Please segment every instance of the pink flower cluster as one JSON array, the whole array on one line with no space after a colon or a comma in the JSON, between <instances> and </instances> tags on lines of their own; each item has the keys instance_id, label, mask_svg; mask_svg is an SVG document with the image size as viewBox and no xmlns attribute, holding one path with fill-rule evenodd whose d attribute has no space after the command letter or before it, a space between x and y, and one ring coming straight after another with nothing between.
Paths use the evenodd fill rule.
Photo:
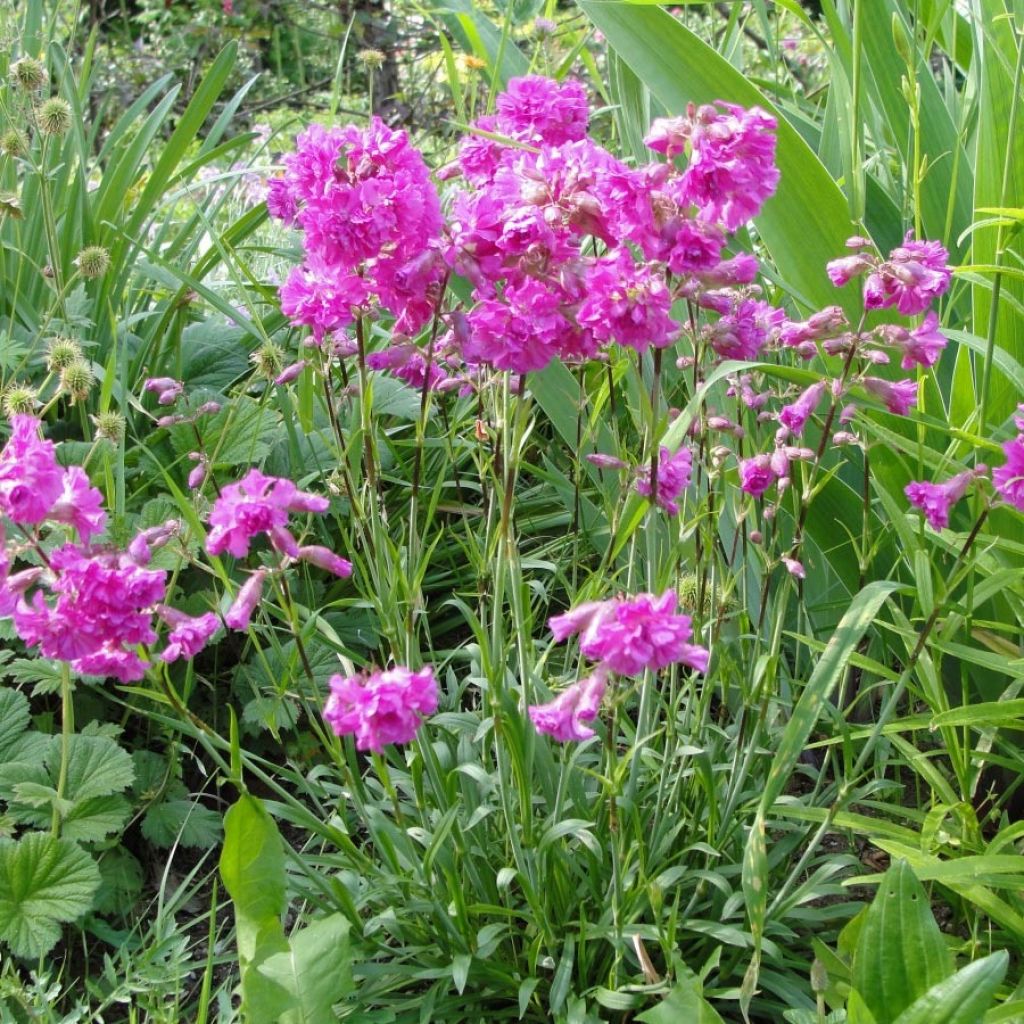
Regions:
<instances>
[{"instance_id":1,"label":"pink flower cluster","mask_svg":"<svg viewBox=\"0 0 1024 1024\"><path fill-rule=\"evenodd\" d=\"M298 137L296 151L285 159L285 174L269 183L267 204L270 215L303 230L304 263L293 271L281 289L282 309L293 323L310 327L318 343L330 332L343 330L356 316L378 303L396 316L396 330L408 334L416 332L432 314L432 294L445 274L438 246L442 224L439 199L421 154L410 145L406 132L389 129L378 117L365 130L351 125L336 130L313 125Z\"/></svg>"},{"instance_id":2,"label":"pink flower cluster","mask_svg":"<svg viewBox=\"0 0 1024 1024\"><path fill-rule=\"evenodd\" d=\"M438 706L438 690L432 668L427 666L417 671L401 667L348 676L335 675L329 680L330 694L323 712L325 719L337 735L354 734L357 749L382 753L386 744L403 744L412 741L425 717L435 713Z\"/></svg>"},{"instance_id":3,"label":"pink flower cluster","mask_svg":"<svg viewBox=\"0 0 1024 1024\"><path fill-rule=\"evenodd\" d=\"M53 443L40 437L40 422L32 416L15 416L12 435L0 453L0 512L26 532L25 543L5 545L0 552L0 616L11 617L20 639L43 656L68 662L75 673L114 677L125 683L141 679L148 666L136 649L158 641L152 618L157 611L173 626L161 658L166 661L195 656L220 625L213 614L194 619L161 604L166 596L166 572L148 568L153 546L166 542L178 524L167 524L140 533L125 551L87 543L106 528L102 494L92 486L82 467L59 468ZM81 542L66 541L49 550L40 543L39 528L44 523L73 528ZM44 562L11 575L11 565L22 552L32 549Z\"/></svg>"},{"instance_id":4,"label":"pink flower cluster","mask_svg":"<svg viewBox=\"0 0 1024 1024\"><path fill-rule=\"evenodd\" d=\"M469 187L453 198L447 260L473 283L475 303L462 330L452 334L467 361L517 373L541 369L554 359L588 359L611 342L638 350L671 345L682 332L670 313L674 298L698 296L708 284L750 282L757 264L750 258L722 259L727 234L755 215L776 184L774 120L763 112L725 104L691 109L685 117L656 124L647 142L653 150L671 155L688 147L688 166L680 171L672 163L654 163L634 170L589 139L586 95L579 84L528 76L512 80L497 102L496 115L480 120L462 145L458 162L444 176L461 175ZM744 351L757 349L780 313L757 304L739 311ZM600 243L601 256L591 255L593 240Z\"/></svg>"},{"instance_id":5,"label":"pink flower cluster","mask_svg":"<svg viewBox=\"0 0 1024 1024\"><path fill-rule=\"evenodd\" d=\"M1017 416L1015 422L1018 432L1015 438L1001 445L1007 462L993 470L992 477L994 488L1007 503L1024 513L1024 416ZM1019 409L1024 412L1024 404Z\"/></svg>"},{"instance_id":6,"label":"pink flower cluster","mask_svg":"<svg viewBox=\"0 0 1024 1024\"><path fill-rule=\"evenodd\" d=\"M590 738L594 732L583 724L596 718L606 688L608 673L635 676L646 670L657 671L679 662L703 673L707 671L710 656L706 649L692 643L692 624L689 616L677 613L678 597L670 590L659 596L643 593L631 599L622 598L584 604L550 620L549 624L557 642L579 633L581 654L598 664L592 674L569 687L550 703L528 707L530 717L537 729L561 741Z\"/></svg>"}]
</instances>

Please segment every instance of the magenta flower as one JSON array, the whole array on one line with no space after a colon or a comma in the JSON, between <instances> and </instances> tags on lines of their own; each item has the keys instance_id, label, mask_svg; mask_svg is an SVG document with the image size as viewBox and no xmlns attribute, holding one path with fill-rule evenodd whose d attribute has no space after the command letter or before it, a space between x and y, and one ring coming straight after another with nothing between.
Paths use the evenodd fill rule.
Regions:
<instances>
[{"instance_id":1,"label":"magenta flower","mask_svg":"<svg viewBox=\"0 0 1024 1024\"><path fill-rule=\"evenodd\" d=\"M8 516L14 523L37 525L46 518L62 493L64 485L62 469L57 465L53 442L39 438L40 421L35 416L15 415L12 419L13 433L0 453L0 511Z\"/></svg>"},{"instance_id":2,"label":"magenta flower","mask_svg":"<svg viewBox=\"0 0 1024 1024\"><path fill-rule=\"evenodd\" d=\"M875 267L875 261L867 256L858 254L841 257L826 263L826 271L834 286L843 287L853 278L861 275Z\"/></svg>"},{"instance_id":3,"label":"magenta flower","mask_svg":"<svg viewBox=\"0 0 1024 1024\"><path fill-rule=\"evenodd\" d=\"M802 431L807 420L817 407L827 386L826 382L822 380L811 385L792 403L783 407L779 416L780 422L791 431L799 435Z\"/></svg>"},{"instance_id":4,"label":"magenta flower","mask_svg":"<svg viewBox=\"0 0 1024 1024\"><path fill-rule=\"evenodd\" d=\"M159 378L149 378L145 380L143 390L157 394L158 405L168 405L173 403L182 393L184 389L183 383L172 378L161 377Z\"/></svg>"},{"instance_id":5,"label":"magenta flower","mask_svg":"<svg viewBox=\"0 0 1024 1024\"><path fill-rule=\"evenodd\" d=\"M709 655L705 649L688 643L692 635L691 621L688 616L675 613L678 598L670 589L659 597L651 594L640 594L631 600L617 599L590 622L581 639L581 652L588 658L619 674L636 675L647 669L656 671L678 662L702 672L706 671Z\"/></svg>"},{"instance_id":6,"label":"magenta flower","mask_svg":"<svg viewBox=\"0 0 1024 1024\"><path fill-rule=\"evenodd\" d=\"M888 259L877 266L865 281L864 290L865 307L869 309L896 307L902 315L913 315L924 312L936 298L948 290L951 279L947 250L938 242L913 240L912 232L908 232L902 245L891 252Z\"/></svg>"},{"instance_id":7,"label":"magenta flower","mask_svg":"<svg viewBox=\"0 0 1024 1024\"><path fill-rule=\"evenodd\" d=\"M739 464L741 489L754 497L759 497L775 483L777 476L772 467L772 456L763 453L750 458L741 460Z\"/></svg>"},{"instance_id":8,"label":"magenta flower","mask_svg":"<svg viewBox=\"0 0 1024 1024\"><path fill-rule=\"evenodd\" d=\"M628 250L622 249L613 257L597 261L588 269L586 279L586 296L577 313L577 322L591 331L595 340L600 343L613 340L642 353L652 344L657 348L667 347L679 336L679 326L671 319L672 296L663 276L644 266L636 266Z\"/></svg>"},{"instance_id":9,"label":"magenta flower","mask_svg":"<svg viewBox=\"0 0 1024 1024\"><path fill-rule=\"evenodd\" d=\"M780 560L789 573L798 579L802 580L806 578L806 573L803 564L798 560L788 557L784 557Z\"/></svg>"},{"instance_id":10,"label":"magenta flower","mask_svg":"<svg viewBox=\"0 0 1024 1024\"><path fill-rule=\"evenodd\" d=\"M691 452L686 448L681 448L673 454L667 446L661 446L659 450L659 462L657 480L657 503L671 516L678 514L679 508L676 500L689 484L691 475L692 459ZM638 493L647 497L652 495L650 466L644 466L639 472L635 486Z\"/></svg>"},{"instance_id":11,"label":"magenta flower","mask_svg":"<svg viewBox=\"0 0 1024 1024\"><path fill-rule=\"evenodd\" d=\"M417 672L403 666L350 676L333 675L329 682L331 692L324 709L324 718L337 735L354 734L357 749L382 753L386 744L412 742L425 716L435 714L438 706L438 690L431 666L427 666Z\"/></svg>"},{"instance_id":12,"label":"magenta flower","mask_svg":"<svg viewBox=\"0 0 1024 1024\"><path fill-rule=\"evenodd\" d=\"M1014 439L1004 443L1002 447L1007 463L994 469L992 475L994 487L1004 500L1019 510L1024 512L1024 434L1020 434Z\"/></svg>"},{"instance_id":13,"label":"magenta flower","mask_svg":"<svg viewBox=\"0 0 1024 1024\"><path fill-rule=\"evenodd\" d=\"M885 325L880 329L885 340L902 351L901 367L906 370L918 365L928 368L936 364L947 343L946 337L938 328L939 323L937 314L933 311L929 311L921 325L909 330L897 325Z\"/></svg>"},{"instance_id":14,"label":"magenta flower","mask_svg":"<svg viewBox=\"0 0 1024 1024\"><path fill-rule=\"evenodd\" d=\"M220 620L215 613L206 613L197 617L193 617L166 605L162 605L156 610L165 623L171 627L167 637L167 645L159 657L165 662L170 663L182 658L189 659L201 651L220 626Z\"/></svg>"},{"instance_id":15,"label":"magenta flower","mask_svg":"<svg viewBox=\"0 0 1024 1024\"><path fill-rule=\"evenodd\" d=\"M289 512L324 512L329 504L327 499L301 491L289 480L267 476L253 468L241 481L224 487L209 516L209 522L212 527L207 537L206 550L210 555L218 555L226 551L239 558L248 554L251 539L261 533L275 534L275 540L280 544L284 537Z\"/></svg>"},{"instance_id":16,"label":"magenta flower","mask_svg":"<svg viewBox=\"0 0 1024 1024\"><path fill-rule=\"evenodd\" d=\"M696 205L705 220L721 223L727 230L733 231L756 216L763 204L775 191L780 175L775 163L776 120L758 107L748 109L719 101L716 105L700 106L693 115L690 131L691 154L689 166L683 175L682 190L686 199Z\"/></svg>"},{"instance_id":17,"label":"magenta flower","mask_svg":"<svg viewBox=\"0 0 1024 1024\"><path fill-rule=\"evenodd\" d=\"M986 468L982 466L956 475L941 483L919 482L912 482L906 486L905 493L910 502L925 513L928 522L936 530L947 528L951 508L963 497L972 480Z\"/></svg>"},{"instance_id":18,"label":"magenta flower","mask_svg":"<svg viewBox=\"0 0 1024 1024\"><path fill-rule=\"evenodd\" d=\"M529 706L528 711L530 718L538 732L544 733L561 742L582 741L594 736L596 732L583 723L594 721L598 715L607 684L607 673L601 668L596 668L592 674L578 681L563 691L555 698L546 704Z\"/></svg>"},{"instance_id":19,"label":"magenta flower","mask_svg":"<svg viewBox=\"0 0 1024 1024\"><path fill-rule=\"evenodd\" d=\"M299 558L340 577L350 577L352 572L352 563L336 554L328 548L316 545L299 547L298 552Z\"/></svg>"},{"instance_id":20,"label":"magenta flower","mask_svg":"<svg viewBox=\"0 0 1024 1024\"><path fill-rule=\"evenodd\" d=\"M103 495L99 490L92 486L85 471L80 466L72 466L64 471L62 492L52 507L47 518L73 526L82 540L87 541L94 535L102 533L106 524L106 514L103 508Z\"/></svg>"},{"instance_id":21,"label":"magenta flower","mask_svg":"<svg viewBox=\"0 0 1024 1024\"><path fill-rule=\"evenodd\" d=\"M759 300L744 298L738 301L729 312L723 314L716 322L705 329L708 342L714 351L723 359L751 360L755 358L768 340L771 334L785 319L784 311Z\"/></svg>"},{"instance_id":22,"label":"magenta flower","mask_svg":"<svg viewBox=\"0 0 1024 1024\"><path fill-rule=\"evenodd\" d=\"M520 141L555 146L583 139L586 135L589 115L586 93L581 83L570 79L561 83L542 76L530 75L510 79L506 90L496 98L497 124L499 131Z\"/></svg>"},{"instance_id":23,"label":"magenta flower","mask_svg":"<svg viewBox=\"0 0 1024 1024\"><path fill-rule=\"evenodd\" d=\"M224 617L225 623L229 628L242 631L248 629L253 614L261 598L264 582L268 572L265 568L253 572L239 590L234 600Z\"/></svg>"},{"instance_id":24,"label":"magenta flower","mask_svg":"<svg viewBox=\"0 0 1024 1024\"><path fill-rule=\"evenodd\" d=\"M872 377L864 377L862 383L868 392L883 401L889 411L896 415L907 415L910 409L917 403L918 382L908 378L894 383L883 379Z\"/></svg>"},{"instance_id":25,"label":"magenta flower","mask_svg":"<svg viewBox=\"0 0 1024 1024\"><path fill-rule=\"evenodd\" d=\"M156 640L152 625L152 610L164 597L166 572L141 568L128 554L67 544L51 552L48 572L27 581L13 613L15 629L26 645L39 647L40 655L67 661L75 672L93 675L113 675L125 682L141 678L146 666L129 648ZM54 599L51 605L42 589L29 596L26 591L34 582L43 582Z\"/></svg>"}]
</instances>

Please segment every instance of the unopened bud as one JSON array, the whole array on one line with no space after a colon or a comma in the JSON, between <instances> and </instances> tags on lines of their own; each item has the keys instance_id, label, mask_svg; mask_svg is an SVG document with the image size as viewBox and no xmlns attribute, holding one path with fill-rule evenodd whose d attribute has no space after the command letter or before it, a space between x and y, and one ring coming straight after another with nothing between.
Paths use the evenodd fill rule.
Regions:
<instances>
[{"instance_id":1,"label":"unopened bud","mask_svg":"<svg viewBox=\"0 0 1024 1024\"><path fill-rule=\"evenodd\" d=\"M110 268L110 257L108 251L103 246L88 246L81 251L76 258L75 262L82 277L86 279L96 279L102 277Z\"/></svg>"},{"instance_id":2,"label":"unopened bud","mask_svg":"<svg viewBox=\"0 0 1024 1024\"><path fill-rule=\"evenodd\" d=\"M87 399L96 380L90 364L82 359L65 367L60 374L60 387L63 392L68 395L73 403Z\"/></svg>"},{"instance_id":3,"label":"unopened bud","mask_svg":"<svg viewBox=\"0 0 1024 1024\"><path fill-rule=\"evenodd\" d=\"M46 69L42 62L32 57L23 57L10 66L10 79L17 86L26 91L37 91L44 85L47 79Z\"/></svg>"},{"instance_id":4,"label":"unopened bud","mask_svg":"<svg viewBox=\"0 0 1024 1024\"><path fill-rule=\"evenodd\" d=\"M35 411L37 404L37 392L28 385L15 383L11 385L4 391L2 400L4 413L8 418L18 414L30 414Z\"/></svg>"},{"instance_id":5,"label":"unopened bud","mask_svg":"<svg viewBox=\"0 0 1024 1024\"><path fill-rule=\"evenodd\" d=\"M55 137L60 137L66 134L71 127L72 119L71 107L67 101L60 97L51 97L38 108L36 116L40 131L44 134Z\"/></svg>"}]
</instances>

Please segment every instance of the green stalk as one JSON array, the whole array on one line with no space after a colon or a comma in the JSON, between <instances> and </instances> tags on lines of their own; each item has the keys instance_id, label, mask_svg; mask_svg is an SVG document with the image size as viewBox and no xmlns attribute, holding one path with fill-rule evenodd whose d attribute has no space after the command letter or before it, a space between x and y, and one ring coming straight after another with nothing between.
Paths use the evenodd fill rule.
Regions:
<instances>
[{"instance_id":1,"label":"green stalk","mask_svg":"<svg viewBox=\"0 0 1024 1024\"><path fill-rule=\"evenodd\" d=\"M67 661L60 661L61 692L61 754L56 796L53 807L51 829L53 837L59 838L61 830L62 816L60 805L63 800L66 787L70 752L70 741L74 728L74 713L70 667Z\"/></svg>"}]
</instances>

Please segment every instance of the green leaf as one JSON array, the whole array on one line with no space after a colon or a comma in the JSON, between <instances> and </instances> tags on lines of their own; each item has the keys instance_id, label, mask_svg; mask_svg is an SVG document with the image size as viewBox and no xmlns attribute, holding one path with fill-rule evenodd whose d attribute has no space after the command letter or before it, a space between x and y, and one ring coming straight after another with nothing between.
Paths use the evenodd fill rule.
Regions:
<instances>
[{"instance_id":1,"label":"green leaf","mask_svg":"<svg viewBox=\"0 0 1024 1024\"><path fill-rule=\"evenodd\" d=\"M116 846L102 853L99 860L99 869L102 881L95 896L93 910L98 913L127 917L131 908L142 892L144 877L142 867L137 858L121 846Z\"/></svg>"},{"instance_id":2,"label":"green leaf","mask_svg":"<svg viewBox=\"0 0 1024 1024\"><path fill-rule=\"evenodd\" d=\"M0 937L17 957L33 958L45 955L60 939L60 924L72 921L91 908L94 895L100 883L99 869L93 859L73 841L43 833L30 833L18 841L0 838Z\"/></svg>"},{"instance_id":3,"label":"green leaf","mask_svg":"<svg viewBox=\"0 0 1024 1024\"><path fill-rule=\"evenodd\" d=\"M287 991L297 1004L281 1017L282 1024L318 1024L323 1021L333 1020L332 1007L352 991L351 960L349 946L349 922L340 914L335 914L313 922L291 936L288 951L268 956L258 968L258 972Z\"/></svg>"},{"instance_id":4,"label":"green leaf","mask_svg":"<svg viewBox=\"0 0 1024 1024\"><path fill-rule=\"evenodd\" d=\"M931 988L949 977L953 969L952 959L940 930L933 916L927 894L907 863L899 859L888 871L866 915L853 960L852 976L853 986L879 1024L893 1024L900 1014Z\"/></svg>"},{"instance_id":5,"label":"green leaf","mask_svg":"<svg viewBox=\"0 0 1024 1024\"><path fill-rule=\"evenodd\" d=\"M637 1020L649 1024L679 1024L684 1021L688 1024L724 1024L722 1017L716 1011L703 997L699 978L694 976L677 982L660 1004L637 1015Z\"/></svg>"},{"instance_id":6,"label":"green leaf","mask_svg":"<svg viewBox=\"0 0 1024 1024\"><path fill-rule=\"evenodd\" d=\"M997 989L1005 975L1008 963L1008 952L1002 950L966 966L952 976L934 985L894 1020L894 1024L978 1024L985 1012L990 1008Z\"/></svg>"},{"instance_id":7,"label":"green leaf","mask_svg":"<svg viewBox=\"0 0 1024 1024\"><path fill-rule=\"evenodd\" d=\"M175 844L189 848L210 849L216 846L221 839L222 829L221 818L215 811L185 796L178 799L166 799L153 804L144 814L141 827L144 836L156 846L167 848Z\"/></svg>"},{"instance_id":8,"label":"green leaf","mask_svg":"<svg viewBox=\"0 0 1024 1024\"><path fill-rule=\"evenodd\" d=\"M10 759L9 752L13 744L23 735L29 724L29 706L27 698L17 690L9 688L0 689L0 761Z\"/></svg>"},{"instance_id":9,"label":"green leaf","mask_svg":"<svg viewBox=\"0 0 1024 1024\"><path fill-rule=\"evenodd\" d=\"M61 833L64 837L85 843L98 842L121 829L131 810L131 806L122 795L108 795L88 798L84 800L75 801L62 819Z\"/></svg>"},{"instance_id":10,"label":"green leaf","mask_svg":"<svg viewBox=\"0 0 1024 1024\"><path fill-rule=\"evenodd\" d=\"M72 735L69 741L65 795L75 802L121 793L130 786L134 779L134 766L130 755L112 739L100 736ZM47 757L47 764L55 782L59 774L61 743L59 737L53 737Z\"/></svg>"}]
</instances>

